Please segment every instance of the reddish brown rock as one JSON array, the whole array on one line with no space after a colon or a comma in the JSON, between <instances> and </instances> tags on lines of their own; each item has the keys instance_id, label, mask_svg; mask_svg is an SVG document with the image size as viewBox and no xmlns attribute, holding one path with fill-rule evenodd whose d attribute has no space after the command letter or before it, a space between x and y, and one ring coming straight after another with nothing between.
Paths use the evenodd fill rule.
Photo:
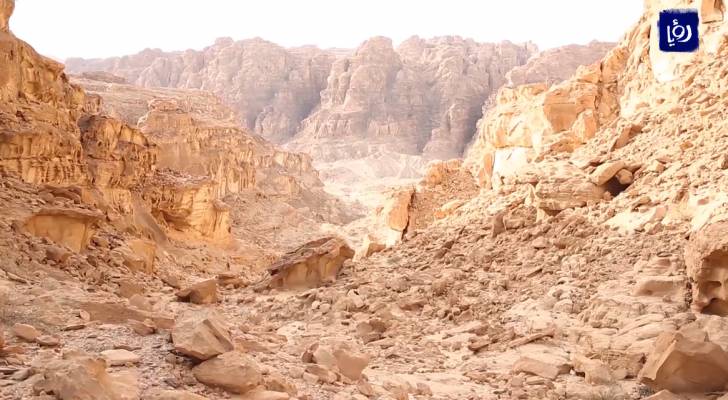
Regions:
<instances>
[{"instance_id":1,"label":"reddish brown rock","mask_svg":"<svg viewBox=\"0 0 728 400\"><path fill-rule=\"evenodd\" d=\"M268 269L271 276L268 285L274 288L292 288L315 287L327 282L334 282L345 261L354 257L354 252L342 238L328 237L308 243L285 255Z\"/></svg>"},{"instance_id":2,"label":"reddish brown rock","mask_svg":"<svg viewBox=\"0 0 728 400\"><path fill-rule=\"evenodd\" d=\"M237 352L227 352L204 362L193 368L193 373L196 379L202 383L209 386L218 387L230 392L240 394L248 392L258 386L262 381L262 375L257 365L253 359L243 353Z\"/></svg>"},{"instance_id":3,"label":"reddish brown rock","mask_svg":"<svg viewBox=\"0 0 728 400\"><path fill-rule=\"evenodd\" d=\"M182 301L185 301L197 304L212 304L218 302L218 297L217 278L196 283L182 290L177 292L176 296Z\"/></svg>"},{"instance_id":4,"label":"reddish brown rock","mask_svg":"<svg viewBox=\"0 0 728 400\"><path fill-rule=\"evenodd\" d=\"M220 315L215 311L207 309L196 311L189 311L178 318L172 331L172 341L176 350L183 354L193 357L199 360L207 360L220 354L233 350L234 346L231 340L229 329Z\"/></svg>"},{"instance_id":5,"label":"reddish brown rock","mask_svg":"<svg viewBox=\"0 0 728 400\"><path fill-rule=\"evenodd\" d=\"M724 390L728 384L728 353L718 345L709 341L704 333L687 337L680 333L663 333L658 338L651 353L639 375L641 381L656 390L666 389L674 393L701 393Z\"/></svg>"}]
</instances>

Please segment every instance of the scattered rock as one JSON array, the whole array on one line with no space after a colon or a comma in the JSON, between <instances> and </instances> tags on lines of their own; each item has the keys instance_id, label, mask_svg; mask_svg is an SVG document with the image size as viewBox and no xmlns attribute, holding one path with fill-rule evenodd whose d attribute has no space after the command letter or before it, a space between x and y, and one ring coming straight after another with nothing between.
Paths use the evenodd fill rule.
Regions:
<instances>
[{"instance_id":1,"label":"scattered rock","mask_svg":"<svg viewBox=\"0 0 728 400\"><path fill-rule=\"evenodd\" d=\"M702 334L693 334L689 338L680 333L663 333L657 339L653 349L639 375L641 381L656 390L668 390L674 393L701 393L724 390L728 382L728 353L717 344L707 341L707 336L703 331Z\"/></svg>"},{"instance_id":2,"label":"scattered rock","mask_svg":"<svg viewBox=\"0 0 728 400\"><path fill-rule=\"evenodd\" d=\"M42 370L42 379L36 386L46 392L55 394L58 399L65 400L131 400L139 397L139 390L134 374L130 373L110 374L106 372L106 362L101 358L89 356L83 353L71 352L64 355L63 359L50 361Z\"/></svg>"},{"instance_id":3,"label":"scattered rock","mask_svg":"<svg viewBox=\"0 0 728 400\"><path fill-rule=\"evenodd\" d=\"M219 387L229 392L242 394L247 392L258 386L262 381L262 375L257 365L253 359L243 353L232 351L220 355L204 362L193 368L193 373L196 379L207 386Z\"/></svg>"},{"instance_id":4,"label":"scattered rock","mask_svg":"<svg viewBox=\"0 0 728 400\"><path fill-rule=\"evenodd\" d=\"M234 346L230 336L229 329L223 321L222 317L215 311L210 309L204 309L197 311L189 311L182 315L177 321L172 331L172 340L176 351L195 358L201 361L207 360L220 354L234 350Z\"/></svg>"},{"instance_id":5,"label":"scattered rock","mask_svg":"<svg viewBox=\"0 0 728 400\"><path fill-rule=\"evenodd\" d=\"M217 279L210 279L192 285L187 288L177 292L176 296L182 301L186 301L197 304L212 304L218 302L218 298Z\"/></svg>"},{"instance_id":6,"label":"scattered rock","mask_svg":"<svg viewBox=\"0 0 728 400\"><path fill-rule=\"evenodd\" d=\"M267 286L274 288L286 288L317 287L324 283L335 281L337 276L345 261L354 257L354 252L342 238L329 237L310 242L285 255L268 269L271 276Z\"/></svg>"},{"instance_id":7,"label":"scattered rock","mask_svg":"<svg viewBox=\"0 0 728 400\"><path fill-rule=\"evenodd\" d=\"M140 361L140 357L137 355L129 351L121 349L116 349L112 350L107 350L100 353L102 357L106 360L109 366L116 366L130 364L135 364Z\"/></svg>"},{"instance_id":8,"label":"scattered rock","mask_svg":"<svg viewBox=\"0 0 728 400\"><path fill-rule=\"evenodd\" d=\"M36 328L30 325L22 324L16 323L18 324L13 325L12 330L13 334L17 337L23 340L30 342L34 342L41 334Z\"/></svg>"}]
</instances>

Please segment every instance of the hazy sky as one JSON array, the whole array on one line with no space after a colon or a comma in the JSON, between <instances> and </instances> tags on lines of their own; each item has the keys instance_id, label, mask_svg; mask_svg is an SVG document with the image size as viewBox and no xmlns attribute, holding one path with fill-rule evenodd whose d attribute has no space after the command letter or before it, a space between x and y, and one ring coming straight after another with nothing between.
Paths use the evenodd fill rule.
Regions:
<instances>
[{"instance_id":1,"label":"hazy sky","mask_svg":"<svg viewBox=\"0 0 728 400\"><path fill-rule=\"evenodd\" d=\"M74 56L103 57L135 53L145 48L159 48L166 50L202 49L219 37L228 36L238 40L257 36L287 46L314 44L320 47L355 47L368 37L382 35L390 37L397 43L415 34L425 38L440 35L458 35L482 41L496 41L507 39L516 42L532 40L542 49L572 43L585 43L593 39L615 41L638 20L643 4L641 0L531 0L439 0L150 0L16 0L16 11L10 25L16 35L30 43L41 53L61 59Z\"/></svg>"}]
</instances>

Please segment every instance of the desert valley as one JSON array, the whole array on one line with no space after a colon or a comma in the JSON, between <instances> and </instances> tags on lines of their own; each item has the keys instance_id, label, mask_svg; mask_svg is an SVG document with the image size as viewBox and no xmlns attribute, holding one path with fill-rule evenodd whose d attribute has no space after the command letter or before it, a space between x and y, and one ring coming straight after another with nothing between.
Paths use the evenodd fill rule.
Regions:
<instances>
[{"instance_id":1,"label":"desert valley","mask_svg":"<svg viewBox=\"0 0 728 400\"><path fill-rule=\"evenodd\" d=\"M170 52L154 49L112 58L54 60L42 55L11 31L15 0L0 1L0 399L65 400L361 400L460 399L728 400L728 49L728 18L723 0L645 0L643 15L618 43L594 41L541 50L531 42L484 43L456 36L412 37L398 44L385 37L372 37L356 48L284 47L259 38L240 40L221 38L204 49ZM699 13L700 49L690 53L660 52L656 22L661 9L694 7Z\"/></svg>"}]
</instances>

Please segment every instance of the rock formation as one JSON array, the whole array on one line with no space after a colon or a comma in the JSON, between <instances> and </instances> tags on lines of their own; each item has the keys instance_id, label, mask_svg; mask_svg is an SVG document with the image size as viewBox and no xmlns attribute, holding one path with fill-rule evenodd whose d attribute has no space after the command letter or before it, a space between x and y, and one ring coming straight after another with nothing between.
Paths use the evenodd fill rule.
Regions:
<instances>
[{"instance_id":1,"label":"rock formation","mask_svg":"<svg viewBox=\"0 0 728 400\"><path fill-rule=\"evenodd\" d=\"M282 143L291 138L297 131L299 123L318 105L321 91L325 88L328 74L335 57L334 53L311 47L287 49L261 39L252 39L235 42L229 38L220 38L211 46L203 50L167 53L157 49L148 49L134 55L101 60L70 59L65 62L70 73L106 71L123 78L129 83L144 87L164 87L206 90L215 93L238 112L244 127L255 133L275 142Z\"/></svg>"},{"instance_id":2,"label":"rock formation","mask_svg":"<svg viewBox=\"0 0 728 400\"><path fill-rule=\"evenodd\" d=\"M319 161L365 156L385 149L408 154L425 155L429 158L446 158L459 156L471 137L483 103L499 87L506 82L505 75L514 66L522 65L535 51L534 45L496 44L482 44L457 37L444 37L427 40L416 37L410 38L395 49L389 39L378 37L366 41L353 55L308 48L286 49L259 39L234 42L230 39L220 39L213 45L199 52L165 53L159 50L146 50L136 55L100 60L68 59L67 64L69 71L118 83L118 79L97 73L104 70L138 86L189 88L209 90L217 94L240 114L243 124L255 133L279 143L287 142L298 133L293 149L308 151Z\"/></svg>"},{"instance_id":3,"label":"rock formation","mask_svg":"<svg viewBox=\"0 0 728 400\"><path fill-rule=\"evenodd\" d=\"M728 151L725 89L728 85L728 45L724 1L690 0L678 4L701 10L701 49L693 54L672 55L656 51L655 21L660 10L678 3L658 0L645 2L645 15L604 59L557 84L532 84L501 89L496 109L486 114L469 158L431 164L423 180L380 195L390 201L379 209L377 221L400 241L388 247L374 234L356 260L349 244L337 236L381 227L364 219L346 226L325 224L345 214L323 191L305 157L281 151L237 126L235 115L203 92L175 89L139 89L113 77L94 75L79 79L92 95L69 82L59 68L5 30L0 31L1 93L0 124L0 383L3 397L27 399L283 399L362 400L366 398L663 399L720 398L728 381L728 319L725 315L724 239L728 208ZM387 45L371 61L394 58ZM209 238L223 232L226 219L231 229L226 240ZM0 10L12 10L12 2L0 0Z\"/></svg>"},{"instance_id":4,"label":"rock formation","mask_svg":"<svg viewBox=\"0 0 728 400\"><path fill-rule=\"evenodd\" d=\"M482 105L486 98L505 82L505 73L515 66L523 64L535 49L529 45L499 44L482 44L456 37L444 37L428 40L415 37L408 39L395 49L390 39L377 37L364 42L352 56L337 60L333 65L328 80L328 85L322 96L320 108L303 122L301 132L292 144L292 148L308 151L317 160L360 158L382 149L408 154L423 154L428 158L449 158L459 156L470 139Z\"/></svg>"},{"instance_id":5,"label":"rock formation","mask_svg":"<svg viewBox=\"0 0 728 400\"><path fill-rule=\"evenodd\" d=\"M535 55L524 64L511 69L506 76L508 86L513 87L529 84L542 83L553 84L571 78L579 66L589 65L602 59L606 53L614 47L615 43L593 41L585 45L568 45L543 51Z\"/></svg>"},{"instance_id":6,"label":"rock formation","mask_svg":"<svg viewBox=\"0 0 728 400\"><path fill-rule=\"evenodd\" d=\"M308 243L293 251L286 254L269 268L270 278L267 286L274 288L289 288L314 287L335 281L340 270L345 262L354 257L354 252L343 239L333 237L327 237Z\"/></svg>"}]
</instances>

